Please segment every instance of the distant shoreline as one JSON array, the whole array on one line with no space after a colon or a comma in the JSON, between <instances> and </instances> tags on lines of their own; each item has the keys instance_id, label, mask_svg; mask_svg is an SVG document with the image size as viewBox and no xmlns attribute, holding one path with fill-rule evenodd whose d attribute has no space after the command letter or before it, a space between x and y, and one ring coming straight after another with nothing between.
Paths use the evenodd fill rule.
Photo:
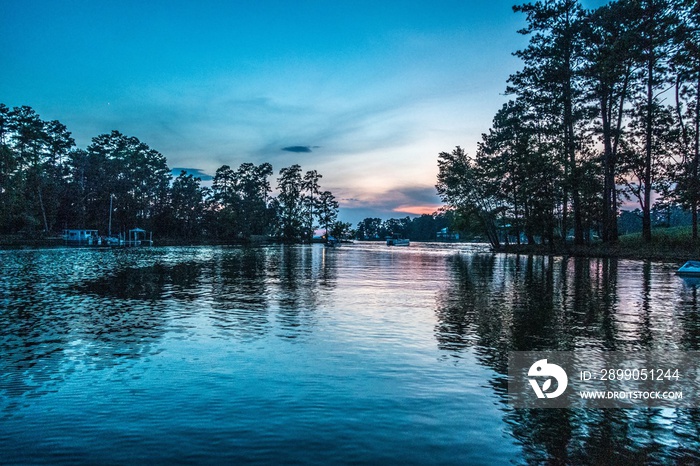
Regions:
<instances>
[{"instance_id":1,"label":"distant shoreline","mask_svg":"<svg viewBox=\"0 0 700 466\"><path fill-rule=\"evenodd\" d=\"M693 245L690 241L679 242L666 240L662 237L648 244L637 237L627 238L623 237L621 241L614 244L599 243L590 245L578 246L571 244L563 245L558 243L553 245L531 244L510 244L490 249L494 253L537 255L573 257L612 258L683 262L689 260L700 260L700 244ZM59 247L67 245L61 237L45 237L39 236L32 238L25 235L0 235L0 250L53 247ZM154 242L156 246L236 246L270 244L276 244L281 242L275 240L265 241L225 241L203 240L192 241L166 238Z\"/></svg>"},{"instance_id":2,"label":"distant shoreline","mask_svg":"<svg viewBox=\"0 0 700 466\"><path fill-rule=\"evenodd\" d=\"M0 250L5 250L31 248L60 247L64 246L75 247L86 247L107 249L112 246L102 245L73 244L67 243L61 236L43 236L40 234L35 237L29 237L25 235L0 235ZM289 243L280 238L268 237L262 239L260 235L255 235L249 239L229 240L216 240L206 239L192 240L172 238L163 238L154 240L154 246L238 246L253 245L276 244L309 244L307 243ZM313 240L312 243L320 243L321 241Z\"/></svg>"}]
</instances>

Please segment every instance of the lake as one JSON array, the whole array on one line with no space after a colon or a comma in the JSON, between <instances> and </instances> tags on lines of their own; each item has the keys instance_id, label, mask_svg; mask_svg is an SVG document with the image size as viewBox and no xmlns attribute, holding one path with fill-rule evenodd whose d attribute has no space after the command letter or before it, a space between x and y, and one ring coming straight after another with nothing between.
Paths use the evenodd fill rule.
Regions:
<instances>
[{"instance_id":1,"label":"lake","mask_svg":"<svg viewBox=\"0 0 700 466\"><path fill-rule=\"evenodd\" d=\"M681 279L673 274L679 264L627 260L568 258L493 254L480 245L413 243L407 248L390 248L381 243L358 243L331 250L318 245L249 247L177 247L122 250L68 248L0 251L0 462L11 464L239 463L254 464L526 464L531 463L618 464L700 462L700 409L517 410L507 404L507 352L534 350L700 350L700 310L697 281Z\"/></svg>"}]
</instances>

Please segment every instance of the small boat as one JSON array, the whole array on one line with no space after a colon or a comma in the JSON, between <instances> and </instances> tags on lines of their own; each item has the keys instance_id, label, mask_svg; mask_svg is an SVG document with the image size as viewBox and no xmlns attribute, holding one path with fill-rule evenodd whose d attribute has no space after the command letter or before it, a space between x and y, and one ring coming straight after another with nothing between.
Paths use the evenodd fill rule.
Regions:
<instances>
[{"instance_id":1,"label":"small boat","mask_svg":"<svg viewBox=\"0 0 700 466\"><path fill-rule=\"evenodd\" d=\"M341 243L338 239L334 238L336 237L328 236L326 240L325 245L327 247L341 247Z\"/></svg>"},{"instance_id":2,"label":"small boat","mask_svg":"<svg viewBox=\"0 0 700 466\"><path fill-rule=\"evenodd\" d=\"M114 236L110 236L106 238L106 244L112 247L124 246L124 240L118 237Z\"/></svg>"},{"instance_id":3,"label":"small boat","mask_svg":"<svg viewBox=\"0 0 700 466\"><path fill-rule=\"evenodd\" d=\"M410 242L409 239L403 238L398 237L398 235L393 235L391 236L387 236L386 238L386 242L387 246L409 246Z\"/></svg>"},{"instance_id":4,"label":"small boat","mask_svg":"<svg viewBox=\"0 0 700 466\"><path fill-rule=\"evenodd\" d=\"M687 276L700 277L700 261L687 261L684 265L677 270L676 274L683 276Z\"/></svg>"}]
</instances>

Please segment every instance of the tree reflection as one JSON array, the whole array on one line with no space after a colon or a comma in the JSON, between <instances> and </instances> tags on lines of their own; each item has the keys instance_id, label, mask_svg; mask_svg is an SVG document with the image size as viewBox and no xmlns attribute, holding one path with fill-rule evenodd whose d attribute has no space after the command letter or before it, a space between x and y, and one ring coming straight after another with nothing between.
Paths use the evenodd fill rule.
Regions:
<instances>
[{"instance_id":1,"label":"tree reflection","mask_svg":"<svg viewBox=\"0 0 700 466\"><path fill-rule=\"evenodd\" d=\"M327 291L332 290L335 285L336 270L333 258L324 248L317 245L284 245L276 249L267 271L276 287L275 294L277 302L277 318L280 325L279 337L294 339L307 333L315 326L316 318L315 311L319 304L320 295L323 288Z\"/></svg>"},{"instance_id":2,"label":"tree reflection","mask_svg":"<svg viewBox=\"0 0 700 466\"><path fill-rule=\"evenodd\" d=\"M96 369L121 364L150 352L153 344L163 333L165 318L162 313L141 301L115 300L91 293L80 293L73 282L76 276L93 276L105 271L110 258L97 251L68 253L59 250L4 254L2 265L3 298L0 302L0 327L2 331L0 342L0 392L12 399L23 396L38 396L54 390L56 385L80 366ZM147 284L137 292L147 297L150 292Z\"/></svg>"},{"instance_id":3,"label":"tree reflection","mask_svg":"<svg viewBox=\"0 0 700 466\"><path fill-rule=\"evenodd\" d=\"M682 349L690 351L700 349L700 306L698 297L700 285L700 278L683 278L683 285L681 289L679 304L680 320L682 324L682 333L680 337L681 345Z\"/></svg>"},{"instance_id":4,"label":"tree reflection","mask_svg":"<svg viewBox=\"0 0 700 466\"><path fill-rule=\"evenodd\" d=\"M509 351L557 350L568 351L583 348L602 351L671 348L698 350L700 342L700 319L698 312L698 283L684 281L659 273L651 262L642 263L612 259L566 258L508 255L464 255L451 259L452 286L444 288L437 301L435 334L440 350L455 354L469 350L474 352L481 363L494 369L498 375L491 383L504 405L506 423L523 448L526 462L536 464L629 464L681 462L694 463L700 461L699 411L688 409L641 409L632 410L514 409L507 406L507 360ZM624 263L626 274L619 274L620 263Z\"/></svg>"},{"instance_id":5,"label":"tree reflection","mask_svg":"<svg viewBox=\"0 0 700 466\"><path fill-rule=\"evenodd\" d=\"M98 251L59 251L6 254L2 263L0 287L0 393L11 397L43 395L77 368L104 369L126 364L158 351L159 341L169 332L192 334L210 333L213 328L216 336L243 342L261 338L271 333L286 338L295 338L311 331L315 324L315 311L320 300L336 286L335 258L318 246L276 246L244 248L207 248L191 251L176 250L172 255L166 249L149 252Z\"/></svg>"},{"instance_id":6,"label":"tree reflection","mask_svg":"<svg viewBox=\"0 0 700 466\"><path fill-rule=\"evenodd\" d=\"M211 324L226 337L235 337L243 339L258 339L267 332L270 324L269 318L267 273L268 259L266 250L261 248L234 248L221 251L205 264L205 269L208 279L197 292L200 298L212 300Z\"/></svg>"},{"instance_id":7,"label":"tree reflection","mask_svg":"<svg viewBox=\"0 0 700 466\"><path fill-rule=\"evenodd\" d=\"M513 342L510 346L512 351L522 351L529 347L534 350L545 348L557 348L561 346L560 340L565 333L556 330L561 328L564 318L561 314L561 309L555 305L553 263L549 257L541 256L528 256L524 257L516 256L513 262L518 265L513 266L514 272L510 278L513 285L513 299L512 306L513 312L512 329L511 333ZM536 289L538 293L531 293Z\"/></svg>"}]
</instances>

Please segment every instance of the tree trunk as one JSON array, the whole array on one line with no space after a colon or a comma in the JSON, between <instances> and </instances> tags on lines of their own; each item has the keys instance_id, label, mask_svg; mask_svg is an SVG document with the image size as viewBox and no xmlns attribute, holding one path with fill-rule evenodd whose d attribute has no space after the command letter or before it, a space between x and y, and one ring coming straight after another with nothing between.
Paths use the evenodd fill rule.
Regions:
<instances>
[{"instance_id":1,"label":"tree trunk","mask_svg":"<svg viewBox=\"0 0 700 466\"><path fill-rule=\"evenodd\" d=\"M498 238L498 234L497 230L494 226L494 222L490 214L488 217L484 214L479 214L480 221L481 220L490 243L494 249L500 249L500 242Z\"/></svg>"},{"instance_id":2,"label":"tree trunk","mask_svg":"<svg viewBox=\"0 0 700 466\"><path fill-rule=\"evenodd\" d=\"M514 191L513 199L514 207L514 222L515 230L517 238L516 243L517 241L517 245L521 245L520 235L521 237L520 224L518 214L518 198L516 192Z\"/></svg>"},{"instance_id":3,"label":"tree trunk","mask_svg":"<svg viewBox=\"0 0 700 466\"><path fill-rule=\"evenodd\" d=\"M579 188L579 172L576 161L576 157L574 139L573 121L571 100L567 99L565 106L566 119L567 121L565 130L566 132L566 139L568 162L570 165L570 185L572 201L572 209L574 224L574 243L581 246L584 242L581 204Z\"/></svg>"},{"instance_id":4,"label":"tree trunk","mask_svg":"<svg viewBox=\"0 0 700 466\"><path fill-rule=\"evenodd\" d=\"M616 126L613 141L611 154L612 158L611 163L612 173L610 174L612 182L612 203L611 208L614 216L614 220L611 226L611 242L617 242L619 238L619 233L617 219L618 202L617 191L615 181L616 169L618 157L618 149L622 128L624 112L624 105L630 78L629 66L628 71L624 79L619 101Z\"/></svg>"},{"instance_id":5,"label":"tree trunk","mask_svg":"<svg viewBox=\"0 0 700 466\"><path fill-rule=\"evenodd\" d=\"M607 243L612 241L612 223L617 220L613 214L612 203L615 195L614 178L614 172L612 164L612 139L609 110L611 104L610 93L606 91L601 94L600 102L603 132L604 153L603 156L604 179L603 200L603 223L602 240Z\"/></svg>"},{"instance_id":6,"label":"tree trunk","mask_svg":"<svg viewBox=\"0 0 700 466\"><path fill-rule=\"evenodd\" d=\"M37 186L38 198L40 203L40 207L42 215L44 226L44 230L47 234L49 231L48 224L46 215L45 208L41 191L41 186L39 185Z\"/></svg>"},{"instance_id":7,"label":"tree trunk","mask_svg":"<svg viewBox=\"0 0 700 466\"><path fill-rule=\"evenodd\" d=\"M561 242L565 247L566 243L568 232L568 191L565 186L563 190L562 208L561 237ZM566 170L565 169L565 178L569 178L566 174Z\"/></svg>"},{"instance_id":8,"label":"tree trunk","mask_svg":"<svg viewBox=\"0 0 700 466\"><path fill-rule=\"evenodd\" d=\"M699 171L700 167L700 75L699 73L696 89L695 123L694 146L694 156L692 168L692 173L693 179L692 186L695 188L692 192L692 238L693 242L697 242L698 238L698 204L700 193L699 179L700 173Z\"/></svg>"},{"instance_id":9,"label":"tree trunk","mask_svg":"<svg viewBox=\"0 0 700 466\"><path fill-rule=\"evenodd\" d=\"M580 195L580 187L579 172L576 161L576 155L573 108L574 102L574 90L572 85L573 75L574 72L572 67L573 43L571 36L571 29L569 29L565 46L564 58L565 68L565 75L563 96L564 104L564 129L565 133L564 137L566 154L570 168L569 186L572 198L572 206L574 221L574 241L576 245L582 245L584 241L582 215L583 217ZM569 28L573 28L570 16L570 11L566 10L566 23Z\"/></svg>"},{"instance_id":10,"label":"tree trunk","mask_svg":"<svg viewBox=\"0 0 700 466\"><path fill-rule=\"evenodd\" d=\"M642 237L645 242L650 242L652 237L651 228L651 206L652 174L651 170L652 160L652 140L653 118L653 74L654 62L652 46L650 44L649 55L647 59L647 71L648 75L647 88L646 129L645 152L645 158L643 179L644 199L642 207L643 208L642 229Z\"/></svg>"}]
</instances>

